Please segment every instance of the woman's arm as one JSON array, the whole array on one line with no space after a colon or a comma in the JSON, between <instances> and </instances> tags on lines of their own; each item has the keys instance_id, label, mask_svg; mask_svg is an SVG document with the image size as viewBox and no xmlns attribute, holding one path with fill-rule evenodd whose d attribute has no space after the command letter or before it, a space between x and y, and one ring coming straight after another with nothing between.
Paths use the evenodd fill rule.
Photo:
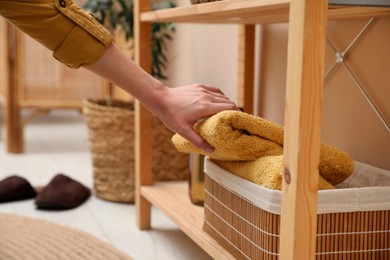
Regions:
<instances>
[{"instance_id":1,"label":"woman's arm","mask_svg":"<svg viewBox=\"0 0 390 260\"><path fill-rule=\"evenodd\" d=\"M208 152L212 152L213 148L196 133L192 127L198 120L207 117L224 110L233 110L237 109L236 105L231 101L217 88L205 85L198 84L174 88L167 87L147 73L138 66L123 52L113 42L106 50L98 61L93 64L86 66L87 69L104 78L110 81L135 97L142 103L153 113L163 121L165 125L173 131L183 136L199 148Z\"/></svg>"},{"instance_id":2,"label":"woman's arm","mask_svg":"<svg viewBox=\"0 0 390 260\"><path fill-rule=\"evenodd\" d=\"M90 15L84 11L70 0L0 0L0 14L6 18L20 29L53 51L53 56L60 61L70 67L75 68L84 67L98 75L112 82L137 98L153 113L162 120L167 127L183 136L199 148L211 152L212 148L191 128L198 120L224 110L236 109L235 104L226 97L219 89L209 86L198 84L175 88L168 88L141 69L123 52L113 42L112 35Z\"/></svg>"}]
</instances>

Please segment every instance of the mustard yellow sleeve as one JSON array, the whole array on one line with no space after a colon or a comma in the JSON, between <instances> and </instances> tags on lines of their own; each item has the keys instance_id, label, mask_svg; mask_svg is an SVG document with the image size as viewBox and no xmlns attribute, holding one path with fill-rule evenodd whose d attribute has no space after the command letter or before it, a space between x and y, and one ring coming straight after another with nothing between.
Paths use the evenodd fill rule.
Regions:
<instances>
[{"instance_id":1,"label":"mustard yellow sleeve","mask_svg":"<svg viewBox=\"0 0 390 260\"><path fill-rule=\"evenodd\" d=\"M0 15L4 17L20 29L41 43L49 49L53 51L53 56L61 62L72 68L76 68L94 63L98 60L105 50L111 43L113 39L111 34L98 22L91 15L84 11L70 0L0 0Z\"/></svg>"}]
</instances>

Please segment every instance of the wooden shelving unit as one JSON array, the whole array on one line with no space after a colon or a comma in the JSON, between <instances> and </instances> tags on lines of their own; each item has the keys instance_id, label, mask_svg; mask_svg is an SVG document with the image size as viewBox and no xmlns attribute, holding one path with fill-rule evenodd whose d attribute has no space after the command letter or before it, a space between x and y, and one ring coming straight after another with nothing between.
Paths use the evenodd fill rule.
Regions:
<instances>
[{"instance_id":1,"label":"wooden shelving unit","mask_svg":"<svg viewBox=\"0 0 390 260\"><path fill-rule=\"evenodd\" d=\"M164 22L187 23L213 23L258 24L284 22L288 22L289 18L290 0L223 0L221 1L211 2L202 4L187 6L155 11L150 11L142 12L140 19L143 22ZM346 7L336 6L329 6L328 11L328 19L335 19L363 17L377 15L375 16L389 14L389 8Z\"/></svg>"},{"instance_id":2,"label":"wooden shelving unit","mask_svg":"<svg viewBox=\"0 0 390 260\"><path fill-rule=\"evenodd\" d=\"M156 183L152 186L145 186L141 187L141 195L167 215L171 220L177 224L179 228L191 238L208 253L214 258L233 259L235 258L218 244L206 233L202 229L204 216L203 218L204 211L203 207L192 204L188 195L188 182L162 182Z\"/></svg>"},{"instance_id":3,"label":"wooden shelving unit","mask_svg":"<svg viewBox=\"0 0 390 260\"><path fill-rule=\"evenodd\" d=\"M146 71L150 70L150 54L149 35L151 22L200 23L227 23L248 24L289 22L289 34L285 118L284 163L285 169L283 182L280 259L314 259L315 247L317 192L318 175L311 174L318 171L323 78L324 70L324 56L327 20L360 17L390 15L390 8L338 6L329 6L327 0L226 0L151 12L149 0L135 0L136 48L136 60ZM143 106L137 103L136 110L136 177L138 226L142 229L150 229L150 206L155 205L174 221L180 228L215 259L234 258L202 230L203 214L201 208L191 205L188 198L188 191L185 185L152 183L150 164L150 147L151 115Z\"/></svg>"}]
</instances>

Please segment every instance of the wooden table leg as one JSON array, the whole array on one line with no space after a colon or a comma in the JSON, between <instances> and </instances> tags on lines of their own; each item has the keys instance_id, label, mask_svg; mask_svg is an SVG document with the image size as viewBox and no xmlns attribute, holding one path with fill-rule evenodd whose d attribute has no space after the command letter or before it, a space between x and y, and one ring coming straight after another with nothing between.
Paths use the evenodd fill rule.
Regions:
<instances>
[{"instance_id":1,"label":"wooden table leg","mask_svg":"<svg viewBox=\"0 0 390 260\"><path fill-rule=\"evenodd\" d=\"M9 24L8 24L7 28L8 34L7 32L8 38L7 45L8 53L7 51L8 59L8 79L6 85L6 119L7 141L7 151L13 153L22 153L24 148L23 145L23 129L20 118L20 111L19 107L18 98L19 85L21 82L21 78L22 76L19 70L20 62L18 55L18 42L17 38L18 36L15 27Z\"/></svg>"}]
</instances>

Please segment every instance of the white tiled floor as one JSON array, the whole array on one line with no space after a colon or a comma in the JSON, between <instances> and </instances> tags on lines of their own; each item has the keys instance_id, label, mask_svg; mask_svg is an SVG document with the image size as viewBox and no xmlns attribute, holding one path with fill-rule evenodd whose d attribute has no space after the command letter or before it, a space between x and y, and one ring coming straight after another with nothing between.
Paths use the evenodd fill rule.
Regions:
<instances>
[{"instance_id":1,"label":"white tiled floor","mask_svg":"<svg viewBox=\"0 0 390 260\"><path fill-rule=\"evenodd\" d=\"M0 212L12 213L37 218L44 219L71 226L87 232L115 246L135 259L211 259L208 255L181 231L176 227L174 223L157 209L153 208L152 215L152 229L148 231L140 231L135 224L135 205L116 203L102 200L92 196L86 203L75 209L67 211L44 211L36 210L34 206L34 200L29 200L0 204ZM88 145L87 127L81 114L74 111L54 111L47 115L34 118L25 129L25 154L10 154L6 153L4 125L2 129L2 139L0 143L0 180L14 173L24 177L34 186L42 186L48 183L55 174L60 172L83 183L88 187L92 187L92 173L91 160Z\"/></svg>"}]
</instances>

